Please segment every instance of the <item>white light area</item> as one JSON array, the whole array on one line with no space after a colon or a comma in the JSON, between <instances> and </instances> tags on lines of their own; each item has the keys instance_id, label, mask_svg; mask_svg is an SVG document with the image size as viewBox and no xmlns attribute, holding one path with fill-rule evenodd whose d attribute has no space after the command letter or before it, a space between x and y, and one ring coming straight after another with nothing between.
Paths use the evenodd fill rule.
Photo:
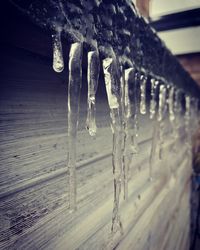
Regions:
<instances>
[{"instance_id":1,"label":"white light area","mask_svg":"<svg viewBox=\"0 0 200 250\"><path fill-rule=\"evenodd\" d=\"M175 13L182 11L188 10L196 8L200 8L200 0L151 0L150 3L150 17L153 17L160 16L168 14Z\"/></svg>"},{"instance_id":2,"label":"white light area","mask_svg":"<svg viewBox=\"0 0 200 250\"><path fill-rule=\"evenodd\" d=\"M190 53L200 52L200 26L196 27L188 28L169 30L171 31L166 31L158 32L158 36L164 41L167 47L171 50L173 54L178 55Z\"/></svg>"}]
</instances>

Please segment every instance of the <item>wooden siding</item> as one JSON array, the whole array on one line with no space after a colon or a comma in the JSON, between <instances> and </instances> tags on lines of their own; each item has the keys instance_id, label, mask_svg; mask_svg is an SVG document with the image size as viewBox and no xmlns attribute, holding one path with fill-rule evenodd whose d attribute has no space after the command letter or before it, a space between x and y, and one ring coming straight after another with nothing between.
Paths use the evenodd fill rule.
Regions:
<instances>
[{"instance_id":1,"label":"wooden siding","mask_svg":"<svg viewBox=\"0 0 200 250\"><path fill-rule=\"evenodd\" d=\"M1 42L0 118L0 249L59 249L105 249L110 248L110 236L113 202L112 143L112 135L109 123L109 112L102 80L97 99L97 120L98 132L95 138L90 137L84 127L86 116L86 90L83 86L78 136L77 155L77 180L78 192L77 196L78 208L74 213L69 213L68 190L67 149L67 82L68 74L67 70L60 74L55 73L51 66L51 51L50 36L42 32L30 23L26 22L20 26L18 33L14 32L5 37ZM181 138L176 144L177 151L172 150L173 140L167 119L165 125L166 130L164 154L163 159L159 161L157 151L153 168L153 180L149 180L149 160L152 140L153 126L147 115L139 118L139 153L133 156L129 176L129 196L127 201L120 200L120 214L123 227L123 235L116 234L113 243L116 249L153 250L169 249L189 250L190 202L191 157L188 153L183 133ZM36 30L33 36L29 39L30 30ZM46 47L42 48L43 41L47 41ZM23 33L23 38L17 35Z\"/></svg>"}]
</instances>

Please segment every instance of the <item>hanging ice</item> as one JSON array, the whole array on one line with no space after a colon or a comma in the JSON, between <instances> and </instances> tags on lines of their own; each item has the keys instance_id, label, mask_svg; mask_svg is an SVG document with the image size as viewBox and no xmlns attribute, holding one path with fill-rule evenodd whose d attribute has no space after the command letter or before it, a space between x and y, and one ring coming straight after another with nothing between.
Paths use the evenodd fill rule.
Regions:
<instances>
[{"instance_id":1,"label":"hanging ice","mask_svg":"<svg viewBox=\"0 0 200 250\"><path fill-rule=\"evenodd\" d=\"M133 97L133 87L131 90L131 86L132 88L134 83L135 82L131 81L134 77L135 70L133 69L135 68L130 68L125 70L125 116L127 120L132 117L133 113L132 108L133 108L131 104L131 100Z\"/></svg>"},{"instance_id":2,"label":"hanging ice","mask_svg":"<svg viewBox=\"0 0 200 250\"><path fill-rule=\"evenodd\" d=\"M151 148L149 162L149 179L152 180L153 178L153 165L155 161L156 152L158 140L158 136L159 126L158 122L155 120L153 124L153 131ZM156 114L156 108L157 104L156 97L157 89L159 85L159 81L158 81L153 78L151 80L151 92L150 109L150 119L154 119Z\"/></svg>"},{"instance_id":3,"label":"hanging ice","mask_svg":"<svg viewBox=\"0 0 200 250\"><path fill-rule=\"evenodd\" d=\"M133 117L134 115L133 121L134 127L134 131L132 139L132 149L133 153L138 153L139 148L138 145L138 132L139 128L138 121L138 96L139 98L138 88L140 81L140 74L141 73L137 72L135 73L134 74L133 94L133 98L132 96L133 102Z\"/></svg>"},{"instance_id":4,"label":"hanging ice","mask_svg":"<svg viewBox=\"0 0 200 250\"><path fill-rule=\"evenodd\" d=\"M149 179L152 180L153 178L153 165L155 162L156 152L158 140L159 124L155 119L153 129L152 141L150 154L149 163Z\"/></svg>"},{"instance_id":5,"label":"hanging ice","mask_svg":"<svg viewBox=\"0 0 200 250\"><path fill-rule=\"evenodd\" d=\"M174 119L175 121L174 106L174 89L175 91L174 87L171 87L169 90L168 105L169 103L169 119L173 126Z\"/></svg>"},{"instance_id":6,"label":"hanging ice","mask_svg":"<svg viewBox=\"0 0 200 250\"><path fill-rule=\"evenodd\" d=\"M146 88L147 78L146 76L142 74L140 77L140 113L142 114L146 114Z\"/></svg>"},{"instance_id":7,"label":"hanging ice","mask_svg":"<svg viewBox=\"0 0 200 250\"><path fill-rule=\"evenodd\" d=\"M191 141L190 126L190 116L191 110L190 112L191 104L191 100L190 96L186 95L185 96L185 117L184 115L185 122L185 126L186 138L186 142L188 146L188 153L192 152L191 151Z\"/></svg>"},{"instance_id":8,"label":"hanging ice","mask_svg":"<svg viewBox=\"0 0 200 250\"><path fill-rule=\"evenodd\" d=\"M166 89L164 85L160 85L159 92L159 101L158 114L159 130L159 158L162 159L163 146L164 142L164 118L166 110Z\"/></svg>"},{"instance_id":9,"label":"hanging ice","mask_svg":"<svg viewBox=\"0 0 200 250\"><path fill-rule=\"evenodd\" d=\"M179 90L176 90L173 86L170 90L169 95L169 118L171 123L172 129L173 140L174 140L172 147L173 152L176 153L177 149L176 143L178 138L179 124L178 120L179 118Z\"/></svg>"},{"instance_id":10,"label":"hanging ice","mask_svg":"<svg viewBox=\"0 0 200 250\"><path fill-rule=\"evenodd\" d=\"M176 135L178 139L179 129L179 128L181 124L180 117L181 119L181 113L182 107L181 103L180 96L181 91L177 89L175 92L174 108L175 115L175 119Z\"/></svg>"},{"instance_id":11,"label":"hanging ice","mask_svg":"<svg viewBox=\"0 0 200 250\"><path fill-rule=\"evenodd\" d=\"M81 64L82 60L82 44L78 43L75 43L71 45L69 57L69 72L68 95L68 158L69 180L69 202L71 211L76 209L76 172L76 141L78 124L79 110L80 93L82 82L82 68Z\"/></svg>"},{"instance_id":12,"label":"hanging ice","mask_svg":"<svg viewBox=\"0 0 200 250\"><path fill-rule=\"evenodd\" d=\"M57 72L62 72L64 68L63 54L62 51L61 34L61 30L62 29L58 28L57 29L53 35L52 34L53 44L53 69Z\"/></svg>"},{"instance_id":13,"label":"hanging ice","mask_svg":"<svg viewBox=\"0 0 200 250\"><path fill-rule=\"evenodd\" d=\"M124 71L122 67L120 67L120 75L121 73L120 82L120 102L121 100L120 105L121 110L120 110L122 122L122 184L124 188L124 200L128 191L127 188L128 183L127 182L127 164L126 160L127 148L127 131L128 133L127 126L127 118L126 109L127 107L125 103L126 102L128 101L126 96L124 95L127 95L127 88L125 85L125 78Z\"/></svg>"},{"instance_id":14,"label":"hanging ice","mask_svg":"<svg viewBox=\"0 0 200 250\"><path fill-rule=\"evenodd\" d=\"M190 114L190 103L191 105L190 101L191 103L190 96L185 95L185 118L186 130L189 129Z\"/></svg>"},{"instance_id":15,"label":"hanging ice","mask_svg":"<svg viewBox=\"0 0 200 250\"><path fill-rule=\"evenodd\" d=\"M100 68L99 55L97 51L92 51L88 53L88 69L87 73L88 89L88 101L87 114L86 127L88 130L90 135L93 136L96 134L96 123L95 116L96 108L95 106L96 98L95 98L98 85L99 74Z\"/></svg>"},{"instance_id":16,"label":"hanging ice","mask_svg":"<svg viewBox=\"0 0 200 250\"><path fill-rule=\"evenodd\" d=\"M198 109L199 105L199 101L200 100L196 99L194 101L194 119L195 123L194 128L195 126L195 131L198 127L199 123L199 118L198 120L199 114L199 107Z\"/></svg>"},{"instance_id":17,"label":"hanging ice","mask_svg":"<svg viewBox=\"0 0 200 250\"><path fill-rule=\"evenodd\" d=\"M159 83L158 81L152 78L151 81L151 93L150 108L150 119L154 119L156 112L156 106L157 104L156 99L156 95L157 87Z\"/></svg>"},{"instance_id":18,"label":"hanging ice","mask_svg":"<svg viewBox=\"0 0 200 250\"><path fill-rule=\"evenodd\" d=\"M118 76L117 63L115 58L107 58L103 60L103 68L105 80L107 96L110 109L111 122L111 126L113 134L113 148L112 159L114 179L114 203L112 220L112 224L111 231L114 235L118 230L122 235L123 231L119 213L119 205L121 189L122 173L122 122L120 112L120 77Z\"/></svg>"},{"instance_id":19,"label":"hanging ice","mask_svg":"<svg viewBox=\"0 0 200 250\"><path fill-rule=\"evenodd\" d=\"M135 150L133 152L133 148L135 149L135 140L134 139L136 135L135 134L135 124L134 126L135 118L135 111L134 94L134 86L135 82L134 80L135 74L135 70L134 68L130 68L125 70L124 75L125 75L124 80L124 118L125 122L124 129L124 141L123 160L123 164L124 184L124 198L125 200L128 196L128 184L129 168L132 158L134 152L135 154Z\"/></svg>"}]
</instances>

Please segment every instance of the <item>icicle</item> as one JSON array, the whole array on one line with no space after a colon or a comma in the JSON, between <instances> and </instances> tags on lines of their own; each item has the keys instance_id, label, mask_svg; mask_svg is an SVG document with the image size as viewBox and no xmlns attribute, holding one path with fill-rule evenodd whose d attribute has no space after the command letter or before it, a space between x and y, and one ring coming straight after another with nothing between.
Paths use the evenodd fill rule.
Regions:
<instances>
[{"instance_id":1,"label":"icicle","mask_svg":"<svg viewBox=\"0 0 200 250\"><path fill-rule=\"evenodd\" d=\"M125 100L127 103L127 96L124 95L127 95L127 89L125 83L125 78L124 74L123 67L120 67L121 78L120 79L121 86L120 93L121 101L120 105L121 109L122 127L122 178L122 182L124 189L124 200L126 195L128 191L127 190L127 165L126 160L127 142L127 122L126 107Z\"/></svg>"},{"instance_id":2,"label":"icicle","mask_svg":"<svg viewBox=\"0 0 200 250\"><path fill-rule=\"evenodd\" d=\"M157 80L153 79L151 79L151 94L150 109L150 119L154 119L156 112L156 104L157 106L156 97L156 93L157 87L159 83Z\"/></svg>"},{"instance_id":3,"label":"icicle","mask_svg":"<svg viewBox=\"0 0 200 250\"><path fill-rule=\"evenodd\" d=\"M174 141L172 146L172 150L175 154L177 152L177 148L176 143L178 138L179 130L178 120L179 116L179 91L173 87L170 89L169 96L169 118L171 123L172 129L173 130L172 133L173 139Z\"/></svg>"},{"instance_id":4,"label":"icicle","mask_svg":"<svg viewBox=\"0 0 200 250\"><path fill-rule=\"evenodd\" d=\"M174 87L171 87L169 90L168 105L169 103L169 119L173 126L174 119L175 121L174 106L174 89L175 91Z\"/></svg>"},{"instance_id":5,"label":"icicle","mask_svg":"<svg viewBox=\"0 0 200 250\"><path fill-rule=\"evenodd\" d=\"M180 124L182 123L180 122L182 107L180 97L180 90L176 90L175 93L174 109L175 115L175 119L176 131L177 137L178 139Z\"/></svg>"},{"instance_id":6,"label":"icicle","mask_svg":"<svg viewBox=\"0 0 200 250\"><path fill-rule=\"evenodd\" d=\"M69 57L69 73L68 96L68 158L69 180L69 198L70 210L75 210L76 208L76 171L76 143L78 124L79 111L80 93L82 82L82 68L81 64L82 60L82 44L79 43L75 43L71 45Z\"/></svg>"},{"instance_id":7,"label":"icicle","mask_svg":"<svg viewBox=\"0 0 200 250\"><path fill-rule=\"evenodd\" d=\"M52 35L53 43L53 67L54 71L58 72L58 73L63 71L64 67L63 55L62 51L61 34L61 29L57 29L55 33L55 34Z\"/></svg>"},{"instance_id":8,"label":"icicle","mask_svg":"<svg viewBox=\"0 0 200 250\"><path fill-rule=\"evenodd\" d=\"M131 100L133 97L133 89L130 88L132 87L134 82L132 81L131 81L134 77L135 70L133 69L135 68L130 68L125 70L125 113L126 119L132 118L131 117L133 114L131 104Z\"/></svg>"},{"instance_id":9,"label":"icicle","mask_svg":"<svg viewBox=\"0 0 200 250\"><path fill-rule=\"evenodd\" d=\"M199 100L197 99L195 99L194 104L194 113L195 127L195 131L197 129L199 124L197 123L199 123L198 119L199 115L198 113L199 111L198 106L199 108Z\"/></svg>"},{"instance_id":10,"label":"icicle","mask_svg":"<svg viewBox=\"0 0 200 250\"><path fill-rule=\"evenodd\" d=\"M185 117L184 115L185 122L186 141L187 140L186 142L188 146L188 153L192 152L191 151L191 141L190 126L190 116L191 110L190 112L191 104L191 100L190 96L185 95Z\"/></svg>"},{"instance_id":11,"label":"icicle","mask_svg":"<svg viewBox=\"0 0 200 250\"><path fill-rule=\"evenodd\" d=\"M164 140L164 118L166 110L166 89L164 85L160 85L159 92L159 101L158 114L159 130L159 158L162 159L162 155Z\"/></svg>"},{"instance_id":12,"label":"icicle","mask_svg":"<svg viewBox=\"0 0 200 250\"><path fill-rule=\"evenodd\" d=\"M124 72L122 68L121 69L121 76L122 74L121 81L121 110L123 121L122 119L123 129L123 136L122 155L122 161L123 177L124 197L125 200L128 196L128 173L130 161L129 150L129 127L128 129L129 124L129 120L131 115L129 94L129 90L126 73L126 69Z\"/></svg>"},{"instance_id":13,"label":"icicle","mask_svg":"<svg viewBox=\"0 0 200 250\"><path fill-rule=\"evenodd\" d=\"M140 78L140 113L142 114L146 114L146 89L147 77L143 75L141 75Z\"/></svg>"},{"instance_id":14,"label":"icicle","mask_svg":"<svg viewBox=\"0 0 200 250\"><path fill-rule=\"evenodd\" d=\"M96 129L97 131L95 117L96 108L95 106L96 98L95 98L98 85L99 73L100 70L99 55L97 51L92 51L88 53L88 70L87 74L88 86L88 103L87 114L86 127L88 130L90 135L93 136L96 134Z\"/></svg>"},{"instance_id":15,"label":"icicle","mask_svg":"<svg viewBox=\"0 0 200 250\"><path fill-rule=\"evenodd\" d=\"M103 66L106 88L107 96L110 109L111 122L111 126L113 134L113 150L112 159L114 179L114 202L112 222L111 233L112 231L112 238L116 232L120 231L121 235L123 232L123 230L120 218L119 211L119 205L121 189L122 173L122 124L120 112L120 79L117 73L117 63L115 58L107 58L103 60Z\"/></svg>"},{"instance_id":16,"label":"icicle","mask_svg":"<svg viewBox=\"0 0 200 250\"><path fill-rule=\"evenodd\" d=\"M155 161L156 152L158 140L159 132L158 134L159 130L159 124L156 120L154 121L153 130L152 141L150 154L149 163L149 178L151 182L153 179L153 165Z\"/></svg>"},{"instance_id":17,"label":"icicle","mask_svg":"<svg viewBox=\"0 0 200 250\"><path fill-rule=\"evenodd\" d=\"M195 133L195 132L198 127L198 118L197 120L198 114L198 101L197 99L193 97L191 100L191 112L190 117L192 121L193 119L193 123L191 124L192 126L192 134Z\"/></svg>"},{"instance_id":18,"label":"icicle","mask_svg":"<svg viewBox=\"0 0 200 250\"><path fill-rule=\"evenodd\" d=\"M189 125L190 115L190 105L191 103L190 96L187 96L186 94L185 99L185 119L186 129L189 129Z\"/></svg>"},{"instance_id":19,"label":"icicle","mask_svg":"<svg viewBox=\"0 0 200 250\"><path fill-rule=\"evenodd\" d=\"M168 102L169 110L169 119L171 124L172 130L172 134L174 142L172 148L174 153L175 151L176 153L175 141L176 143L177 135L176 125L175 114L175 103L174 98L175 92L175 88L172 86L169 90Z\"/></svg>"},{"instance_id":20,"label":"icicle","mask_svg":"<svg viewBox=\"0 0 200 250\"><path fill-rule=\"evenodd\" d=\"M153 165L155 161L156 151L157 147L158 137L159 123L155 120L153 124L153 131L151 148L149 162L149 179L152 180L153 180ZM159 81L156 80L152 78L151 81L151 92L150 109L150 119L154 119L156 114L156 108L157 104L156 99L156 95L157 89L159 85Z\"/></svg>"},{"instance_id":21,"label":"icicle","mask_svg":"<svg viewBox=\"0 0 200 250\"><path fill-rule=\"evenodd\" d=\"M130 68L125 70L124 89L124 113L125 121L124 134L125 134L124 138L124 142L123 163L124 183L124 199L127 199L128 195L128 176L130 164L132 160L133 154L134 153L135 153L135 139L134 141L135 133L135 124L134 126L135 120L135 107L136 103L134 103L134 85L135 83L134 79L135 75L135 70L134 68ZM134 151L133 150L134 147Z\"/></svg>"},{"instance_id":22,"label":"icicle","mask_svg":"<svg viewBox=\"0 0 200 250\"><path fill-rule=\"evenodd\" d=\"M133 125L134 123L134 132L132 138L132 149L133 153L137 154L139 150L138 143L138 132L139 128L138 121L138 95L139 97L138 90L138 85L140 81L140 74L141 73L137 72L134 77L134 84L133 89L134 87L133 94L134 111Z\"/></svg>"}]
</instances>

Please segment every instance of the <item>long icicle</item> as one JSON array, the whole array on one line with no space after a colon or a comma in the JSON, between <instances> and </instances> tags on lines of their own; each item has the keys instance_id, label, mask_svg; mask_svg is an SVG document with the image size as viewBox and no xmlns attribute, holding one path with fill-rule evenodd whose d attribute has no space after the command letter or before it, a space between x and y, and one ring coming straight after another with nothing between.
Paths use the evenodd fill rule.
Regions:
<instances>
[{"instance_id":1,"label":"long icicle","mask_svg":"<svg viewBox=\"0 0 200 250\"><path fill-rule=\"evenodd\" d=\"M124 82L124 118L125 122L124 131L124 144L123 159L124 189L124 199L128 199L128 185L129 171L130 165L132 158L134 152L135 154L135 150L133 153L132 146L135 129L134 131L134 121L135 105L133 102L134 98L133 97L134 93L133 89L134 83L135 69L133 68L128 68L130 69L126 69L124 73L125 77Z\"/></svg>"},{"instance_id":2,"label":"long icicle","mask_svg":"<svg viewBox=\"0 0 200 250\"><path fill-rule=\"evenodd\" d=\"M173 127L173 123L175 119L174 108L174 98L175 88L172 86L169 90L168 105L169 103L169 119Z\"/></svg>"},{"instance_id":3,"label":"long icicle","mask_svg":"<svg viewBox=\"0 0 200 250\"><path fill-rule=\"evenodd\" d=\"M123 67L120 67L120 75L121 73L120 82L120 104L121 108L120 113L121 111L122 129L122 181L121 185L123 186L124 190L124 199L125 197L126 189L125 191L126 185L125 186L126 178L126 160L127 136L127 120L125 112L125 96L126 92L125 81L125 77Z\"/></svg>"},{"instance_id":4,"label":"long icicle","mask_svg":"<svg viewBox=\"0 0 200 250\"><path fill-rule=\"evenodd\" d=\"M145 113L146 115L146 88L147 78L143 73L140 77L140 113L144 115Z\"/></svg>"},{"instance_id":5,"label":"long icicle","mask_svg":"<svg viewBox=\"0 0 200 250\"><path fill-rule=\"evenodd\" d=\"M134 133L132 139L132 151L136 154L137 154L139 150L138 143L138 132L139 128L138 119L138 98L139 96L138 89L140 81L140 72L136 72L134 75L134 84L133 89L134 87L133 94L134 111Z\"/></svg>"},{"instance_id":6,"label":"long icicle","mask_svg":"<svg viewBox=\"0 0 200 250\"><path fill-rule=\"evenodd\" d=\"M114 202L112 220L112 225L111 229L112 239L113 241L114 234L119 231L121 235L123 232L122 224L120 219L119 210L120 195L121 191L122 171L122 125L120 107L120 79L117 73L117 63L115 58L107 58L103 60L103 66L106 88L107 96L110 109L111 123L111 127L113 135L113 144L112 163L114 178Z\"/></svg>"},{"instance_id":7,"label":"long icicle","mask_svg":"<svg viewBox=\"0 0 200 250\"><path fill-rule=\"evenodd\" d=\"M153 78L151 80L151 93L150 108L150 119L154 119L156 112L156 108L157 104L156 99L156 95L157 89L159 82Z\"/></svg>"},{"instance_id":8,"label":"long icicle","mask_svg":"<svg viewBox=\"0 0 200 250\"><path fill-rule=\"evenodd\" d=\"M54 71L58 72L58 73L63 71L64 67L63 53L62 51L61 34L61 30L59 27L52 36L53 44L53 67Z\"/></svg>"},{"instance_id":9,"label":"long icicle","mask_svg":"<svg viewBox=\"0 0 200 250\"><path fill-rule=\"evenodd\" d=\"M162 159L163 150L164 138L164 119L166 108L166 87L164 85L160 85L159 92L159 103L158 114L159 130L159 159Z\"/></svg>"},{"instance_id":10,"label":"long icicle","mask_svg":"<svg viewBox=\"0 0 200 250\"><path fill-rule=\"evenodd\" d=\"M177 135L176 123L177 123L176 111L177 105L175 97L177 96L175 96L176 90L175 92L175 87L172 86L169 90L168 102L169 108L169 119L171 124L172 130L173 143L172 148L173 152L176 152L176 141L178 136Z\"/></svg>"},{"instance_id":11,"label":"long icicle","mask_svg":"<svg viewBox=\"0 0 200 250\"><path fill-rule=\"evenodd\" d=\"M69 59L69 73L68 96L68 158L69 180L69 200L70 210L72 211L76 210L77 205L76 202L76 195L77 191L76 182L76 142L78 125L79 111L80 93L82 82L82 68L81 64L82 60L82 44L78 43L71 44Z\"/></svg>"},{"instance_id":12,"label":"long icicle","mask_svg":"<svg viewBox=\"0 0 200 250\"><path fill-rule=\"evenodd\" d=\"M188 154L190 154L191 150L191 143L190 124L191 106L191 100L190 96L186 95L185 96L185 117L184 115L185 125L186 139L186 143L188 147L187 146L188 150Z\"/></svg>"},{"instance_id":13,"label":"long icicle","mask_svg":"<svg viewBox=\"0 0 200 250\"><path fill-rule=\"evenodd\" d=\"M180 117L179 117L180 115L179 104L180 106L179 102L180 102L179 98L180 92L179 90L175 89L174 105L175 121L174 120L175 128L175 134L174 132L175 137L174 150L176 151L177 146L176 148L176 146L177 140L179 136L179 121Z\"/></svg>"},{"instance_id":14,"label":"long icicle","mask_svg":"<svg viewBox=\"0 0 200 250\"><path fill-rule=\"evenodd\" d=\"M87 73L88 89L88 101L87 114L86 127L89 132L89 133L91 136L95 136L96 134L96 130L97 130L95 117L96 109L96 93L98 85L99 75L100 70L99 53L96 51L90 51L88 54L88 69Z\"/></svg>"},{"instance_id":15,"label":"long icicle","mask_svg":"<svg viewBox=\"0 0 200 250\"><path fill-rule=\"evenodd\" d=\"M149 162L149 179L152 180L153 180L153 166L156 154L157 143L158 141L158 128L159 128L157 120L154 120L153 125L153 131L151 148ZM158 81L153 78L151 80L151 92L150 109L150 119L155 119L156 113L156 109L157 105L156 98L157 89L159 85L159 81Z\"/></svg>"}]
</instances>

